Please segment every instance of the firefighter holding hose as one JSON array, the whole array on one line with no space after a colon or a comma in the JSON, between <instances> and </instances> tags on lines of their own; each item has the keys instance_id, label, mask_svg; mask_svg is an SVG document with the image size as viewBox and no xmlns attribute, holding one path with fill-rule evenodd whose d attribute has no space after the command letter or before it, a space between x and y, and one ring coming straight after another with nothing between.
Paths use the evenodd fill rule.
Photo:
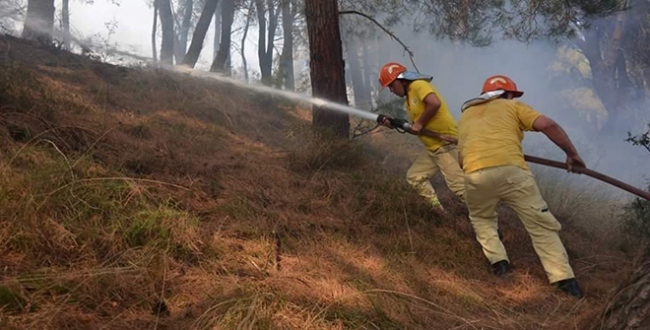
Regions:
<instances>
[{"instance_id":1,"label":"firefighter holding hose","mask_svg":"<svg viewBox=\"0 0 650 330\"><path fill-rule=\"evenodd\" d=\"M558 233L562 226L549 210L545 201L541 195L533 175L524 159L521 142L525 131L538 131L543 133L566 153L566 168L572 172L584 168L585 164L564 130L554 121L538 112L525 103L515 100L524 94L508 76L498 75L488 78L484 83L481 96L463 103L459 125L459 137L460 165L464 172L465 184L465 198L476 237L491 265L494 275L501 277L512 271L509 259L503 244L497 234L497 204L501 201L512 207L524 225L530 236L534 247L550 282L571 295L581 297L582 293L569 262L569 258Z\"/></svg>"},{"instance_id":2,"label":"firefighter holding hose","mask_svg":"<svg viewBox=\"0 0 650 330\"><path fill-rule=\"evenodd\" d=\"M431 83L432 77L410 71L404 66L395 62L389 62L382 67L379 74L379 82L382 88L388 87L392 93L405 99L405 109L412 122L411 131L417 135L426 148L416 159L408 170L406 176L407 182L416 188L420 195L427 199L435 209L444 210L429 179L438 172L442 173L444 179L449 189L462 200L464 200L464 183L463 174L458 162L458 150L455 144L436 137L427 136L419 133L424 129L436 132L455 138L457 137L458 129L456 122L452 116L443 97ZM380 123L392 128L389 120L385 120Z\"/></svg>"}]
</instances>

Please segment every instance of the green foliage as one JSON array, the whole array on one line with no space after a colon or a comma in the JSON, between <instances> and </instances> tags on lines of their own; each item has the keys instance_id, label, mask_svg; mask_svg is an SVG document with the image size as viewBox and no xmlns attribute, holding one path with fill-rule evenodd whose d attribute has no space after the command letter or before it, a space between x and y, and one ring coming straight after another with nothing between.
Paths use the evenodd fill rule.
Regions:
<instances>
[{"instance_id":1,"label":"green foliage","mask_svg":"<svg viewBox=\"0 0 650 330\"><path fill-rule=\"evenodd\" d=\"M629 233L644 240L646 243L650 243L650 201L643 199L637 197L637 198L625 207L625 211L624 216ZM644 147L650 152L650 131L637 136L633 136L629 131L627 142ZM650 191L650 184L646 190Z\"/></svg>"},{"instance_id":2,"label":"green foliage","mask_svg":"<svg viewBox=\"0 0 650 330\"><path fill-rule=\"evenodd\" d=\"M564 1L564 3L567 3L576 8L578 8L587 16L601 16L610 14L614 12L620 8L623 3L619 0L574 0L572 1Z\"/></svg>"},{"instance_id":3,"label":"green foliage","mask_svg":"<svg viewBox=\"0 0 650 330\"><path fill-rule=\"evenodd\" d=\"M625 207L624 217L627 231L632 235L641 239L647 243L650 243L650 201L640 198L636 198ZM648 191L650 191L650 186L648 186Z\"/></svg>"},{"instance_id":4,"label":"green foliage","mask_svg":"<svg viewBox=\"0 0 650 330\"><path fill-rule=\"evenodd\" d=\"M447 38L451 40L457 40L466 42L473 46L482 47L490 45L493 39L493 34L490 28L495 21L499 21L498 13L501 13L505 7L505 1L501 0L464 0L442 1L435 4L426 4L428 3L438 2L430 0L424 2L422 10L429 14L421 16L420 26L416 25L416 29L428 23L428 29L430 33L440 38Z\"/></svg>"},{"instance_id":5,"label":"green foliage","mask_svg":"<svg viewBox=\"0 0 650 330\"><path fill-rule=\"evenodd\" d=\"M494 22L504 31L506 37L526 41L547 37L559 38L564 37L573 37L578 29L587 28L594 19L610 15L623 8L625 1L621 0L573 0L567 1L553 0L540 2L525 0L512 0L508 9L495 16L500 19Z\"/></svg>"},{"instance_id":6,"label":"green foliage","mask_svg":"<svg viewBox=\"0 0 650 330\"><path fill-rule=\"evenodd\" d=\"M363 0L365 1L341 1L342 10L359 10L369 15L383 18L382 23L388 27L400 23L412 24L416 32L426 31L439 38L466 42L473 46L482 47L491 44L495 36L501 34L508 38L527 41L543 37L561 37L574 36L577 29L587 28L594 19L610 15L625 7L626 0L555 0L541 1L519 0L442 0L406 1L407 7L403 2ZM362 26L365 22L354 20L354 27ZM357 29L366 31L373 29Z\"/></svg>"},{"instance_id":7,"label":"green foliage","mask_svg":"<svg viewBox=\"0 0 650 330\"><path fill-rule=\"evenodd\" d=\"M625 141L637 146L641 146L648 150L650 153L650 123L648 126L649 130L642 134L637 136L633 136L630 132L627 133L628 137Z\"/></svg>"},{"instance_id":8,"label":"green foliage","mask_svg":"<svg viewBox=\"0 0 650 330\"><path fill-rule=\"evenodd\" d=\"M400 23L412 24L416 32L426 31L439 38L466 42L473 46L481 47L490 45L496 35L502 34L508 38L527 41L546 36L557 37L573 36L577 29L588 27L591 21L599 17L608 16L624 7L625 0L557 0L541 1L519 0L441 0L407 1L408 7L403 2L366 0L350 2L342 1L340 6L344 10L351 9L360 10L369 15L383 17L382 23L388 27Z\"/></svg>"}]
</instances>

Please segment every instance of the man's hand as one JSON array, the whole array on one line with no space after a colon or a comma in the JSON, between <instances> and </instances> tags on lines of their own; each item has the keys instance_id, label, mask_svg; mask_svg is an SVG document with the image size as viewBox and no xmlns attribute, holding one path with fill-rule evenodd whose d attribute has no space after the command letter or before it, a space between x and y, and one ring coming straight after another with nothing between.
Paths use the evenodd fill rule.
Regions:
<instances>
[{"instance_id":1,"label":"man's hand","mask_svg":"<svg viewBox=\"0 0 650 330\"><path fill-rule=\"evenodd\" d=\"M577 168L585 168L586 166L584 162L580 156L576 153L574 154L567 154L567 156L566 163L568 172L573 172L575 173Z\"/></svg>"},{"instance_id":2,"label":"man's hand","mask_svg":"<svg viewBox=\"0 0 650 330\"><path fill-rule=\"evenodd\" d=\"M382 125L392 129L395 128L391 125L390 118L386 117L385 117L384 117L381 123Z\"/></svg>"},{"instance_id":3,"label":"man's hand","mask_svg":"<svg viewBox=\"0 0 650 330\"><path fill-rule=\"evenodd\" d=\"M414 122L411 128L412 131L418 133L418 135L421 131L423 127L423 126L419 121L415 121L417 122Z\"/></svg>"}]
</instances>

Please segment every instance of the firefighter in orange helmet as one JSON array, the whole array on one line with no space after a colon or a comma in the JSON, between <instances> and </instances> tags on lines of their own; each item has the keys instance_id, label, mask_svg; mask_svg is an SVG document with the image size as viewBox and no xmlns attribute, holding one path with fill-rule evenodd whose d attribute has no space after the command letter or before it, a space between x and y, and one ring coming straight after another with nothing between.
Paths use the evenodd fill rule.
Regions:
<instances>
[{"instance_id":1,"label":"firefighter in orange helmet","mask_svg":"<svg viewBox=\"0 0 650 330\"><path fill-rule=\"evenodd\" d=\"M431 82L432 77L410 71L404 66L395 62L389 62L382 67L379 74L379 82L382 88L388 87L392 93L405 99L405 110L412 122L412 130L419 133L424 128L451 137L457 137L457 125L449 110L445 101L442 96ZM416 188L420 194L428 200L435 209L444 210L429 180L436 172L441 172L449 189L463 201L464 185L463 174L458 162L458 153L456 145L440 139L423 135L417 135L427 149L419 155L408 170L406 176L407 182ZM385 120L384 125L390 127L390 123Z\"/></svg>"},{"instance_id":2,"label":"firefighter in orange helmet","mask_svg":"<svg viewBox=\"0 0 650 330\"><path fill-rule=\"evenodd\" d=\"M533 175L524 159L521 142L525 131L541 131L567 154L566 164L569 171L585 165L565 131L554 121L538 112L525 103L515 100L524 94L508 76L496 75L486 79L480 96L463 103L459 126L459 140L460 162L465 175L465 196L470 218L478 241L491 265L493 273L500 277L511 272L510 262L505 249L497 233L497 204L502 201L514 210L530 235L534 247L550 282L571 295L581 297L582 293L569 262L569 258L558 233L562 226L550 211L539 190Z\"/></svg>"}]
</instances>

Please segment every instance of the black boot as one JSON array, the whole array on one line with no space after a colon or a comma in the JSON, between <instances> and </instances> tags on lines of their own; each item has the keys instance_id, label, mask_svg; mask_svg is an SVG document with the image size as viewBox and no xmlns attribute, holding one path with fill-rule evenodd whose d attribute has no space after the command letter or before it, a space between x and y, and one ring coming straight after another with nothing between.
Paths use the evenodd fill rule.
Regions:
<instances>
[{"instance_id":1,"label":"black boot","mask_svg":"<svg viewBox=\"0 0 650 330\"><path fill-rule=\"evenodd\" d=\"M579 298L583 297L583 294L580 288L578 283L575 278L572 278L563 280L557 282L557 287L561 290L575 297Z\"/></svg>"},{"instance_id":2,"label":"black boot","mask_svg":"<svg viewBox=\"0 0 650 330\"><path fill-rule=\"evenodd\" d=\"M499 277L503 277L508 274L512 272L512 269L509 262L506 260L501 260L491 265L492 271L495 276Z\"/></svg>"}]
</instances>

